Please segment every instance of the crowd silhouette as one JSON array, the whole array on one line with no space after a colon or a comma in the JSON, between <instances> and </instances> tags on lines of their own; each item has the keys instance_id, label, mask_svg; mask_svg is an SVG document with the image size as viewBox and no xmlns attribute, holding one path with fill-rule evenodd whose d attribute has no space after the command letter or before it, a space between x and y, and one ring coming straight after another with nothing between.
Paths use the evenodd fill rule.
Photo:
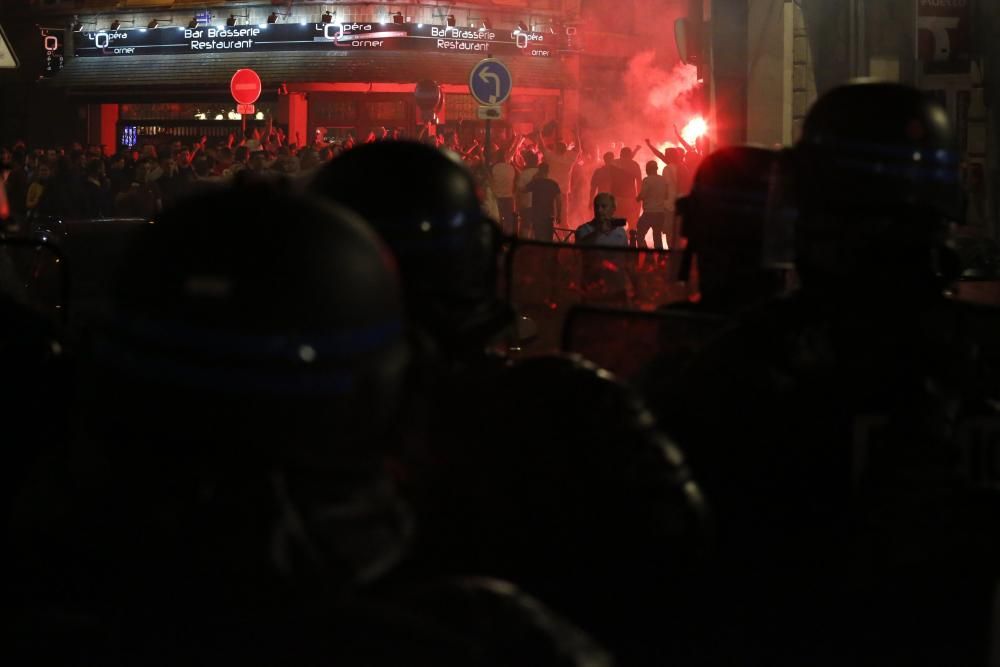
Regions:
<instances>
[{"instance_id":1,"label":"crowd silhouette","mask_svg":"<svg viewBox=\"0 0 1000 667\"><path fill-rule=\"evenodd\" d=\"M269 157L242 144L198 156L182 146L163 160L144 155L124 174L129 157L61 156L35 164L36 179L7 178L11 223L0 245L0 353L4 369L3 580L7 664L484 665L991 665L1000 653L1000 343L1000 310L958 299L963 264L950 239L961 208L959 168L944 115L918 91L898 84L851 83L828 92L812 107L797 145L783 150L731 146L705 157L682 189L675 172L615 197L616 179L594 167L596 190L561 191L533 230L558 228L581 191L593 196L593 217L570 244L518 237L516 175L473 163L436 141L383 136L321 156L311 148ZM112 277L75 283L68 325L37 299L48 272L95 276L100 270ZM101 227L92 244L127 243L116 252L90 256L62 219L135 218L136 222ZM579 145L542 148L542 178L568 182ZM646 250L629 235L640 224L665 233L669 247ZM566 329L557 354L538 330L557 322ZM523 137L494 152L503 164L524 149ZM487 187L501 174L502 204L486 207ZM618 376L571 351L607 358ZM652 217L642 222L637 203L653 198ZM5 156L23 169L26 153Z\"/></svg>"}]
</instances>

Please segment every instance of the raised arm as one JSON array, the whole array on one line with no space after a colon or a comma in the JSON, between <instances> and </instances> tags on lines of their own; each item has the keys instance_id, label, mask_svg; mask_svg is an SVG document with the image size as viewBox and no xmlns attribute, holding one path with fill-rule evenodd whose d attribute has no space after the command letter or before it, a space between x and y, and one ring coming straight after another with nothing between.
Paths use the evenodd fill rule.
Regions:
<instances>
[{"instance_id":1,"label":"raised arm","mask_svg":"<svg viewBox=\"0 0 1000 667\"><path fill-rule=\"evenodd\" d=\"M480 148L480 144L478 139L474 139L472 143L467 150L464 150L461 154L463 158L469 158L476 150Z\"/></svg>"},{"instance_id":2,"label":"raised arm","mask_svg":"<svg viewBox=\"0 0 1000 667\"><path fill-rule=\"evenodd\" d=\"M203 135L198 142L196 142L192 145L191 154L191 163L199 152L204 152L205 145L207 144L207 136Z\"/></svg>"},{"instance_id":3,"label":"raised arm","mask_svg":"<svg viewBox=\"0 0 1000 667\"><path fill-rule=\"evenodd\" d=\"M685 141L681 133L675 124L673 124L675 135L681 144L687 152L691 152L696 151L689 143Z\"/></svg>"},{"instance_id":4,"label":"raised arm","mask_svg":"<svg viewBox=\"0 0 1000 667\"><path fill-rule=\"evenodd\" d=\"M664 166L664 179L667 185L665 196L665 207L669 212L674 212L676 208L676 201L678 193L678 186L675 171L671 165Z\"/></svg>"},{"instance_id":5,"label":"raised arm","mask_svg":"<svg viewBox=\"0 0 1000 667\"><path fill-rule=\"evenodd\" d=\"M647 137L645 140L646 145L654 155L656 157L665 163L667 163L667 160L665 154L657 149L653 146Z\"/></svg>"},{"instance_id":6,"label":"raised arm","mask_svg":"<svg viewBox=\"0 0 1000 667\"><path fill-rule=\"evenodd\" d=\"M524 139L523 135L515 135L505 155L505 161L510 162L514 161L523 143Z\"/></svg>"}]
</instances>

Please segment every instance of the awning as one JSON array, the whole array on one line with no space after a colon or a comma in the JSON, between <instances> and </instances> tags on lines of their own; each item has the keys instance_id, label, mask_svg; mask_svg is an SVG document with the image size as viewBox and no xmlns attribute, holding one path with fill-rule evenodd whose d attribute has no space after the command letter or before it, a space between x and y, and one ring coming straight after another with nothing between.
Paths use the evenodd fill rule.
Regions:
<instances>
[{"instance_id":1,"label":"awning","mask_svg":"<svg viewBox=\"0 0 1000 667\"><path fill-rule=\"evenodd\" d=\"M65 88L68 94L119 101L173 94L229 94L229 83L233 73L239 68L252 68L259 74L265 91L274 91L280 84L324 82L365 83L412 83L429 78L443 84L467 84L471 69L483 56L476 54L389 52L331 52L277 52L234 54L208 54L113 57L86 57L67 59L66 65L58 75L46 81L47 85ZM511 71L515 86L557 89L572 85L564 75L561 60L557 55L551 58L511 58L504 61Z\"/></svg>"}]
</instances>

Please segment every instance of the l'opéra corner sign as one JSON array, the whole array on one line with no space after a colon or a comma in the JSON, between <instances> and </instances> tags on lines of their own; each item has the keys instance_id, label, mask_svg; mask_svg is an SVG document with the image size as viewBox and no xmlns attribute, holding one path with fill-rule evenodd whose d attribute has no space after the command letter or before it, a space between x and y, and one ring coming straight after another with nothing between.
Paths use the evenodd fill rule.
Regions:
<instances>
[{"instance_id":1,"label":"l'op\u00e9ra corner sign","mask_svg":"<svg viewBox=\"0 0 1000 667\"><path fill-rule=\"evenodd\" d=\"M482 105L487 106L497 106L503 103L510 95L512 88L512 77L508 68L501 62L493 58L487 58L476 64L470 73L469 84L470 91L474 99Z\"/></svg>"},{"instance_id":2,"label":"l'op\u00e9ra corner sign","mask_svg":"<svg viewBox=\"0 0 1000 667\"><path fill-rule=\"evenodd\" d=\"M10 42L3 30L2 26L0 26L0 69L14 69L19 66L19 62Z\"/></svg>"}]
</instances>

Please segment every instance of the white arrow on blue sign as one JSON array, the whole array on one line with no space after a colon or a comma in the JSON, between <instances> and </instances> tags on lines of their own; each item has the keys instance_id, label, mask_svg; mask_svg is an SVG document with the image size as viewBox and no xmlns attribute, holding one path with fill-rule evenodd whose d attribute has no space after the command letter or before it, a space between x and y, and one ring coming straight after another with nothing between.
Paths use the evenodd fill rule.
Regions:
<instances>
[{"instance_id":1,"label":"white arrow on blue sign","mask_svg":"<svg viewBox=\"0 0 1000 667\"><path fill-rule=\"evenodd\" d=\"M507 67L502 62L488 57L474 66L470 74L469 85L471 94L480 104L493 106L501 104L509 97L512 87L512 76Z\"/></svg>"}]
</instances>

